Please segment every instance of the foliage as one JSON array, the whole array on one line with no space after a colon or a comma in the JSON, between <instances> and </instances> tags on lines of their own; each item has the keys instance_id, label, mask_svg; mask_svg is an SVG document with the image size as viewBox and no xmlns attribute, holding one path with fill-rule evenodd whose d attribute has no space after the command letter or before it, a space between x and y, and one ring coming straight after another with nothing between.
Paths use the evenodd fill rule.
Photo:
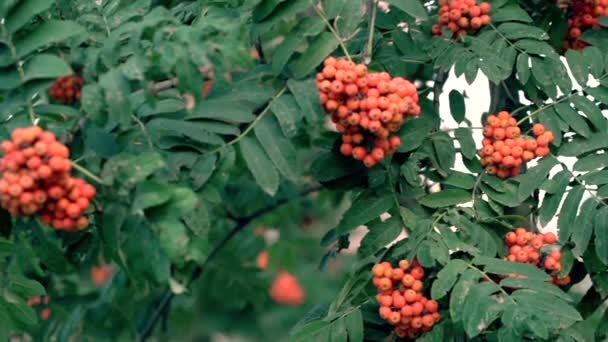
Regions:
<instances>
[{"instance_id":1,"label":"foliage","mask_svg":"<svg viewBox=\"0 0 608 342\"><path fill-rule=\"evenodd\" d=\"M580 38L590 45L581 51L562 49L568 14L549 0L492 0L491 23L474 34L451 39L430 33L438 17L439 1L253 0L9 0L0 2L0 136L5 140L14 128L36 124L56 133L69 147L78 172L97 187L90 229L74 233L56 232L34 218L15 218L0 210L0 337L29 335L35 339L171 339L209 339L221 332L263 341L380 341L393 331L379 316L370 270L379 260L417 259L426 271L424 293L439 302L443 319L421 341L490 340L593 341L607 338L608 260L608 150L606 111L608 104L608 37L604 19ZM366 63L371 71L383 71L415 81L420 95L421 116L407 119L399 133L402 147L371 170L340 154L339 134L328 129L314 78L329 55ZM525 167L520 175L504 180L484 173L477 154L480 122L470 122L469 94L458 88L444 95L450 106L440 107L444 83L462 75L469 84L487 77L491 100L487 113L512 112L525 132L537 121L555 134L549 155ZM555 221L564 255L562 274L572 274L573 285L561 289L546 282L550 276L532 266L505 261L504 234L519 226L540 230ZM305 303L297 308L272 304L268 292L273 276L283 269L297 275L306 293ZM79 103L59 104L47 93L56 78L77 73L85 80ZM105 261L116 266L113 278L99 289L89 280L89 269ZM43 321L27 299L39 296L50 297L51 317ZM342 254L361 224L369 228L355 255ZM251 231L255 227L277 227L281 238L273 244ZM269 250L269 269L259 270L253 261L261 250ZM443 128L439 112L450 112L458 127ZM406 229L409 238L389 244ZM498 274L505 278L498 282L485 281Z\"/></svg>"}]
</instances>

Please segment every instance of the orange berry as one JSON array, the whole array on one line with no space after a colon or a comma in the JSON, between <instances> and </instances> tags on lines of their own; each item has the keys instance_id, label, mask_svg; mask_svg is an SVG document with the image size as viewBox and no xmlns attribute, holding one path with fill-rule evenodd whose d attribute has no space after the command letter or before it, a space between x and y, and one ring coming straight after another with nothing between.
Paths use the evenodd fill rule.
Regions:
<instances>
[{"instance_id":1,"label":"orange berry","mask_svg":"<svg viewBox=\"0 0 608 342\"><path fill-rule=\"evenodd\" d=\"M543 235L543 239L545 243L550 244L554 244L557 240L557 236L552 232L548 232Z\"/></svg>"},{"instance_id":2,"label":"orange berry","mask_svg":"<svg viewBox=\"0 0 608 342\"><path fill-rule=\"evenodd\" d=\"M404 292L404 296L405 300L409 303L411 303L415 302L417 298L417 294L414 290L410 289L409 289Z\"/></svg>"}]
</instances>

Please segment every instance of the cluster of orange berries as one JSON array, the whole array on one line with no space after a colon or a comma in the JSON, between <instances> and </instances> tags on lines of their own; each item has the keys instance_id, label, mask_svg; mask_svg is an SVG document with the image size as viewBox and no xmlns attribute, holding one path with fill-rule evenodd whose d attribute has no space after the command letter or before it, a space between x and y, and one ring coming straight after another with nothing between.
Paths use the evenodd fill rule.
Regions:
<instances>
[{"instance_id":1,"label":"cluster of orange berries","mask_svg":"<svg viewBox=\"0 0 608 342\"><path fill-rule=\"evenodd\" d=\"M568 33L565 41L563 45L564 50L571 48L577 50L582 50L589 45L580 39L583 32L589 29L595 28L599 28L598 18L607 14L608 14L608 0L572 0L570 15L568 22Z\"/></svg>"},{"instance_id":2,"label":"cluster of orange berries","mask_svg":"<svg viewBox=\"0 0 608 342\"><path fill-rule=\"evenodd\" d=\"M298 281L297 277L285 270L280 270L273 281L269 291L269 295L273 301L279 304L296 306L300 305L304 302L305 296L304 290ZM264 271L268 269L269 255L268 250L263 250L258 255L256 259L256 266L260 269Z\"/></svg>"},{"instance_id":3,"label":"cluster of orange berries","mask_svg":"<svg viewBox=\"0 0 608 342\"><path fill-rule=\"evenodd\" d=\"M520 173L520 166L524 163L536 158L546 156L550 151L548 146L554 139L552 132L546 131L543 125L539 123L535 123L532 130L536 138L521 135L521 131L515 118L511 117L509 113L505 111L501 111L496 115L489 115L486 124L483 129L484 138L482 142L483 146L479 152L481 157L481 164L486 168L486 172L491 175L495 175L501 178L506 178L516 176Z\"/></svg>"},{"instance_id":4,"label":"cluster of orange berries","mask_svg":"<svg viewBox=\"0 0 608 342\"><path fill-rule=\"evenodd\" d=\"M80 230L88 227L88 220L82 213L89 207L90 201L95 195L95 188L82 179L70 177L71 165L69 158L69 149L63 144L58 141L53 133L44 131L38 126L23 128L17 128L12 132L11 139L2 142L1 147L5 155L0 161L0 190L1 206L14 216L31 216L41 211L40 219L43 223L52 225L55 229L69 231Z\"/></svg>"},{"instance_id":5,"label":"cluster of orange berries","mask_svg":"<svg viewBox=\"0 0 608 342\"><path fill-rule=\"evenodd\" d=\"M475 0L439 0L439 15L438 24L432 26L432 34L438 36L442 35L442 27L447 27L452 33L452 38L456 38L464 36L468 33L475 32L483 26L488 25L491 19L489 15L491 8L490 2L481 2L478 6Z\"/></svg>"},{"instance_id":6,"label":"cluster of orange berries","mask_svg":"<svg viewBox=\"0 0 608 342\"><path fill-rule=\"evenodd\" d=\"M543 250L544 245L554 245L558 239L554 233L550 232L543 234L535 234L526 230L525 228L519 227L513 232L506 233L505 242L509 249L509 254L506 259L512 262L529 263L536 266L541 266L552 275L551 282L557 285L562 286L568 285L571 280L569 274L562 278L558 276L562 269L560 261L562 256L561 251L557 248L551 248Z\"/></svg>"},{"instance_id":7,"label":"cluster of orange berries","mask_svg":"<svg viewBox=\"0 0 608 342\"><path fill-rule=\"evenodd\" d=\"M418 116L421 110L418 101L417 89L413 83L401 77L391 77L387 72L373 73L368 73L366 65L332 57L328 57L324 62L324 68L317 76L317 84L320 94L320 101L342 135L342 144L340 150L342 154L362 161L368 167L373 167L388 154L394 152L401 144L400 138L392 133L397 132L407 116Z\"/></svg>"},{"instance_id":8,"label":"cluster of orange berries","mask_svg":"<svg viewBox=\"0 0 608 342\"><path fill-rule=\"evenodd\" d=\"M373 266L372 271L374 276L373 283L378 290L376 298L380 305L379 316L395 327L395 334L402 338L415 339L421 332L430 331L435 324L441 319L438 303L434 300L428 299L422 294L424 271L416 259L411 264L406 260L399 260L399 266L395 268L387 261L382 262Z\"/></svg>"},{"instance_id":9,"label":"cluster of orange berries","mask_svg":"<svg viewBox=\"0 0 608 342\"><path fill-rule=\"evenodd\" d=\"M51 314L51 311L49 307L48 308L49 302L49 297L47 296L42 297L36 296L37 297L32 297L28 298L27 305L33 308L39 307L41 308L40 315L41 320L45 321L49 319Z\"/></svg>"},{"instance_id":10,"label":"cluster of orange berries","mask_svg":"<svg viewBox=\"0 0 608 342\"><path fill-rule=\"evenodd\" d=\"M49 94L53 100L63 103L67 104L71 104L80 99L81 95L81 91L83 84L83 79L78 75L69 75L65 76L62 76L56 79L56 80L49 90Z\"/></svg>"}]
</instances>

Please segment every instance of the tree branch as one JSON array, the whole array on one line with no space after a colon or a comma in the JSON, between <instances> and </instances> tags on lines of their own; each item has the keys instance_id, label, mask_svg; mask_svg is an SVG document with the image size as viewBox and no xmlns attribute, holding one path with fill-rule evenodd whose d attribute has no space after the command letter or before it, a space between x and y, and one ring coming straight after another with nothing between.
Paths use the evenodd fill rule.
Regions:
<instances>
[{"instance_id":1,"label":"tree branch","mask_svg":"<svg viewBox=\"0 0 608 342\"><path fill-rule=\"evenodd\" d=\"M255 220L268 213L273 211L294 199L298 199L314 192L321 190L323 186L316 186L300 192L297 197L285 198L279 200L275 203L260 209L245 217L238 219L236 226L231 229L214 247L202 264L195 267L191 274L190 278L185 286L187 288L205 272L211 262L236 235L247 227L251 223ZM166 288L156 309L151 317L140 331L137 341L145 341L152 333L162 314L171 302L175 295L169 288Z\"/></svg>"}]
</instances>

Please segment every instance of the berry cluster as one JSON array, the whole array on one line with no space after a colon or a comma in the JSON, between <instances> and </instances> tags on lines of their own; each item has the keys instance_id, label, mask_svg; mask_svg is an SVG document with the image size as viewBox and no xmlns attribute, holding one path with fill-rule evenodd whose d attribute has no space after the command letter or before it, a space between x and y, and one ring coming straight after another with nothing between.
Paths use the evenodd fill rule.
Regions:
<instances>
[{"instance_id":1,"label":"berry cluster","mask_svg":"<svg viewBox=\"0 0 608 342\"><path fill-rule=\"evenodd\" d=\"M304 291L296 277L287 271L280 271L277 275L272 284L269 292L272 299L278 304L295 305L293 306L301 305L304 301Z\"/></svg>"},{"instance_id":2,"label":"berry cluster","mask_svg":"<svg viewBox=\"0 0 608 342\"><path fill-rule=\"evenodd\" d=\"M41 297L35 296L37 297L32 297L28 298L27 305L33 308L37 308L37 307L41 308L40 315L41 320L45 321L48 320L51 314L51 309L48 307L49 303L49 297L47 296Z\"/></svg>"},{"instance_id":3,"label":"berry cluster","mask_svg":"<svg viewBox=\"0 0 608 342\"><path fill-rule=\"evenodd\" d=\"M373 266L372 272L374 276L373 283L378 290L376 298L380 305L379 316L395 326L395 334L402 338L415 339L422 332L429 331L440 319L438 303L434 300L429 300L422 294L424 270L415 259L411 264L406 260L401 260L398 267L394 268L389 262L385 261Z\"/></svg>"},{"instance_id":4,"label":"berry cluster","mask_svg":"<svg viewBox=\"0 0 608 342\"><path fill-rule=\"evenodd\" d=\"M608 0L572 0L570 15L568 22L568 33L565 41L563 45L564 50L571 48L577 50L582 50L589 45L580 39L583 32L589 29L595 28L599 28L598 18L607 14L608 14Z\"/></svg>"},{"instance_id":5,"label":"berry cluster","mask_svg":"<svg viewBox=\"0 0 608 342\"><path fill-rule=\"evenodd\" d=\"M80 99L81 95L81 89L83 85L83 79L78 75L69 75L65 76L62 76L56 79L56 80L49 90L49 94L53 100L63 103L67 104L71 104Z\"/></svg>"},{"instance_id":6,"label":"berry cluster","mask_svg":"<svg viewBox=\"0 0 608 342\"><path fill-rule=\"evenodd\" d=\"M554 139L552 132L546 131L543 125L539 123L533 125L533 132L536 138L521 135L521 131L515 118L511 117L509 113L505 111L501 111L496 115L489 115L483 130L484 138L482 142L483 146L479 152L481 157L481 164L486 168L486 172L491 175L495 175L501 178L506 178L515 176L519 174L522 163L527 162L538 157L546 156L550 151L548 146Z\"/></svg>"},{"instance_id":7,"label":"berry cluster","mask_svg":"<svg viewBox=\"0 0 608 342\"><path fill-rule=\"evenodd\" d=\"M317 76L317 84L320 94L320 101L342 135L342 144L340 150L342 154L362 161L368 167L373 167L388 154L394 152L401 144L400 137L391 134L398 131L407 116L419 116L421 108L418 104L418 96L416 86L409 81L401 77L391 77L387 72L369 73L365 64L356 64L346 60L329 57L324 62L324 68Z\"/></svg>"},{"instance_id":8,"label":"berry cluster","mask_svg":"<svg viewBox=\"0 0 608 342\"><path fill-rule=\"evenodd\" d=\"M536 266L541 266L551 274L552 278L551 282L562 287L570 283L570 276L567 275L561 279L558 275L563 268L560 262L562 254L560 250L552 247L544 248L547 245L551 246L555 244L557 240L556 234L550 232L543 234L535 234L526 230L525 228L519 227L513 232L506 233L505 242L509 249L509 254L506 259L512 262L529 263Z\"/></svg>"},{"instance_id":9,"label":"berry cluster","mask_svg":"<svg viewBox=\"0 0 608 342\"><path fill-rule=\"evenodd\" d=\"M72 178L70 174L71 166L69 159L69 149L63 144L58 142L53 132L45 132L38 125L26 128L17 128L12 132L11 139L2 142L1 147L5 155L0 161L0 171L3 175L0 179L0 190L1 206L14 216L31 216L41 211L40 219L43 223L52 225L55 229L69 231L80 230L88 227L88 220L82 213L89 207L90 201L95 195L96 191L93 186L78 178Z\"/></svg>"},{"instance_id":10,"label":"berry cluster","mask_svg":"<svg viewBox=\"0 0 608 342\"><path fill-rule=\"evenodd\" d=\"M478 31L481 27L489 24L491 20L489 15L491 7L490 3L486 2L481 2L478 6L475 0L440 0L439 17L438 24L432 26L432 34L438 36L442 35L442 28L447 27L452 33L452 38L456 39L462 36Z\"/></svg>"}]
</instances>

